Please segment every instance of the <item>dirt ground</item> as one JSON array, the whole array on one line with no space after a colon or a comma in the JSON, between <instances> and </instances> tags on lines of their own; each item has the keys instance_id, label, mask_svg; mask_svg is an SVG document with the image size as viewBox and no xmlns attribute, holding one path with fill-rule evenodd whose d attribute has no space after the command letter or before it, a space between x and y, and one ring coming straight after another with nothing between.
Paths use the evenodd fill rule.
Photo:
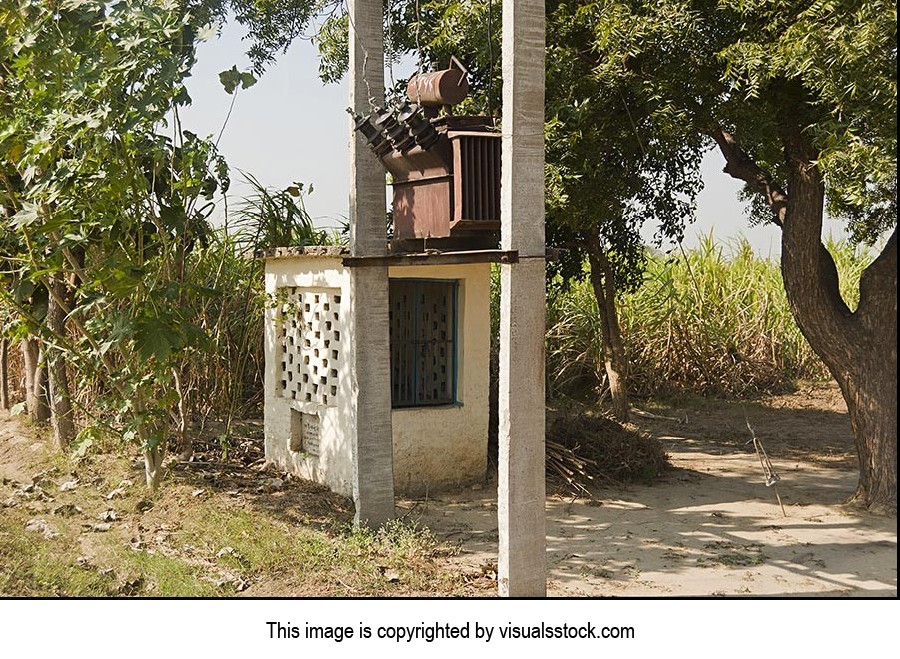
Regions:
<instances>
[{"instance_id":1,"label":"dirt ground","mask_svg":"<svg viewBox=\"0 0 900 659\"><path fill-rule=\"evenodd\" d=\"M637 411L636 424L662 441L674 466L651 486L638 485L597 490L592 500L551 493L546 501L548 594L557 597L817 595L862 597L897 596L897 520L863 513L842 504L854 491L857 479L852 437L843 402L836 388L819 387L743 404L698 399L675 405L648 405ZM177 475L168 502L133 520L133 526L174 524L208 494L287 524L321 524L350 518L346 502L317 486L289 481L276 493L260 493L258 466L231 465L217 473L193 468ZM417 500L398 500L398 516L425 526L459 552L438 561L449 572L463 575L464 590L432 594L490 595L495 592L497 544L496 481L484 485ZM32 480L27 456L40 453L43 445L15 419L0 415L0 477L11 483ZM291 596L315 594L271 575L250 583L243 595ZM764 446L781 480L777 484L786 515L777 502L775 487L766 487L747 422ZM355 596L356 590L341 591L339 582L325 594Z\"/></svg>"},{"instance_id":2,"label":"dirt ground","mask_svg":"<svg viewBox=\"0 0 900 659\"><path fill-rule=\"evenodd\" d=\"M837 387L809 389L752 403L696 401L678 407L660 406L637 418L638 424L663 441L674 468L653 485L599 490L593 500L549 496L547 500L547 539L548 595L560 597L813 595L862 597L897 596L897 520L867 514L843 505L857 485L856 462L850 425ZM490 572L496 564L497 538L495 484L483 488L401 504L407 513L449 541L461 542L463 553L456 559ZM750 440L748 420L781 479L774 487L766 487L760 462ZM784 504L784 515L776 499L775 486Z\"/></svg>"}]
</instances>

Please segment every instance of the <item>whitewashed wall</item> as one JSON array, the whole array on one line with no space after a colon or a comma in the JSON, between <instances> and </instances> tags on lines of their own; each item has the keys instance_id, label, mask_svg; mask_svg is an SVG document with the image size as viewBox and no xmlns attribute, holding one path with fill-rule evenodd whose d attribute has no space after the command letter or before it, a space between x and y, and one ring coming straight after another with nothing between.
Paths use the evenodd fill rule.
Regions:
<instances>
[{"instance_id":1,"label":"whitewashed wall","mask_svg":"<svg viewBox=\"0 0 900 659\"><path fill-rule=\"evenodd\" d=\"M490 302L490 264L464 264L460 265L392 267L389 272L391 278L415 278L455 280L459 281L458 298L457 341L458 368L457 375L457 404L448 406L393 409L394 482L398 491L419 492L484 479L486 470L489 414Z\"/></svg>"},{"instance_id":2,"label":"whitewashed wall","mask_svg":"<svg viewBox=\"0 0 900 659\"><path fill-rule=\"evenodd\" d=\"M345 350L349 349L350 271L342 265L340 256L282 256L266 260L265 287L271 302L266 307L265 340L265 447L267 459L284 470L326 485L342 495L352 496L351 422L349 364ZM457 280L458 284L457 353L457 403L448 406L398 409L392 411L394 483L399 492L418 493L485 479L489 416L490 264L463 264L459 265L390 267L389 277ZM318 437L309 442L306 450L295 450L305 423L307 431L318 422Z\"/></svg>"}]
</instances>

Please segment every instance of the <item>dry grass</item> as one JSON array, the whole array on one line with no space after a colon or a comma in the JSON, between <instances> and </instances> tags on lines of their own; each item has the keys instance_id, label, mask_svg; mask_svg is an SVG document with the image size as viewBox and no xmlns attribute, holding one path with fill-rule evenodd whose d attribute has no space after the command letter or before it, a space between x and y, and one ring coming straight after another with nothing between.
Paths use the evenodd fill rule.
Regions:
<instances>
[{"instance_id":1,"label":"dry grass","mask_svg":"<svg viewBox=\"0 0 900 659\"><path fill-rule=\"evenodd\" d=\"M457 548L438 541L428 530L398 521L376 532L351 527L352 503L316 484L273 473L258 464L247 465L238 451L229 458L173 465L166 483L152 498L142 486L137 455L92 454L76 463L63 456L32 450L33 437L18 443L9 435L2 440L4 458L17 463L15 476L2 479L0 490L0 596L160 596L164 597L279 596L338 596L471 595L483 592L475 579L449 566L447 559Z\"/></svg>"},{"instance_id":2,"label":"dry grass","mask_svg":"<svg viewBox=\"0 0 900 659\"><path fill-rule=\"evenodd\" d=\"M584 412L578 413L548 414L547 435L547 473L549 478L570 494L592 496L591 488L604 485L618 485L635 481L650 483L668 467L668 459L659 442L634 426L621 424L605 417Z\"/></svg>"},{"instance_id":3,"label":"dry grass","mask_svg":"<svg viewBox=\"0 0 900 659\"><path fill-rule=\"evenodd\" d=\"M707 238L697 249L649 258L644 285L620 300L620 322L630 364L629 382L632 392L640 396L686 393L739 397L790 390L797 379L820 380L829 378L826 369L804 339L791 316L776 260L756 256L745 239L724 247ZM606 390L602 347L596 302L588 282L581 282L549 300L547 354L550 392L553 396L602 397ZM828 245L837 262L843 295L852 309L856 304L860 273L871 259L871 253L842 242Z\"/></svg>"}]
</instances>

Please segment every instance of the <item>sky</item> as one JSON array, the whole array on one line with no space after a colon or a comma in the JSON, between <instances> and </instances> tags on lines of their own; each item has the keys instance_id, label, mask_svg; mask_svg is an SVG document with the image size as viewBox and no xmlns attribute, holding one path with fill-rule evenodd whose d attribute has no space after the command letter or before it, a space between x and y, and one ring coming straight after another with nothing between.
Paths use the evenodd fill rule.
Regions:
<instances>
[{"instance_id":1,"label":"sky","mask_svg":"<svg viewBox=\"0 0 900 659\"><path fill-rule=\"evenodd\" d=\"M232 210L249 188L241 183L239 171L249 172L267 187L283 188L295 182L313 186L313 193L306 198L306 207L318 226L335 227L346 220L348 203L349 154L348 93L346 79L337 84L326 85L319 81L317 51L309 41L298 41L249 89L239 91L230 116L225 124L232 97L225 93L218 79L218 73L236 65L240 71L248 68L243 28L232 20L225 27L220 37L199 45L197 63L187 85L194 103L181 112L183 127L201 135L221 136L219 148L231 167L233 183L228 202ZM765 256L780 254L780 232L774 225L749 227L738 193L741 184L722 172L724 161L718 152L710 152L703 163L704 189L698 200L698 221L686 229L684 245L688 249L711 232L717 241L731 242L744 235L758 254ZM842 235L839 223L827 220L825 234ZM395 77L407 77L411 72L395 67ZM654 230L649 222L644 236L649 240Z\"/></svg>"}]
</instances>

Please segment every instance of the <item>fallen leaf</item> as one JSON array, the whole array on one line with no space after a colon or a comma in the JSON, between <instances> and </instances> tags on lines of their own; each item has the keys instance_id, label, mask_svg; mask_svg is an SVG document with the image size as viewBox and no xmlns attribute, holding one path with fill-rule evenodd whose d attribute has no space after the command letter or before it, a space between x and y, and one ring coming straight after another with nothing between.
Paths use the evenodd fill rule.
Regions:
<instances>
[{"instance_id":1,"label":"fallen leaf","mask_svg":"<svg viewBox=\"0 0 900 659\"><path fill-rule=\"evenodd\" d=\"M125 496L126 492L122 487L113 490L108 493L105 498L108 500L112 500L113 498Z\"/></svg>"},{"instance_id":2,"label":"fallen leaf","mask_svg":"<svg viewBox=\"0 0 900 659\"><path fill-rule=\"evenodd\" d=\"M134 579L125 581L120 584L116 591L118 595L123 595L128 596L137 594L144 582L142 578L139 577Z\"/></svg>"},{"instance_id":3,"label":"fallen leaf","mask_svg":"<svg viewBox=\"0 0 900 659\"><path fill-rule=\"evenodd\" d=\"M51 467L47 469L37 473L32 476L32 484L36 484L50 476L56 474L59 470L55 467Z\"/></svg>"},{"instance_id":4,"label":"fallen leaf","mask_svg":"<svg viewBox=\"0 0 900 659\"><path fill-rule=\"evenodd\" d=\"M221 558L227 555L238 557L238 552L234 548L230 546L226 546L219 550L216 555L217 558Z\"/></svg>"},{"instance_id":5,"label":"fallen leaf","mask_svg":"<svg viewBox=\"0 0 900 659\"><path fill-rule=\"evenodd\" d=\"M39 486L35 488L34 492L37 499L42 501L49 502L53 502L55 499L51 496L44 490Z\"/></svg>"},{"instance_id":6,"label":"fallen leaf","mask_svg":"<svg viewBox=\"0 0 900 659\"><path fill-rule=\"evenodd\" d=\"M59 490L62 492L76 489L79 485L78 479L75 480L67 481L63 483L59 486Z\"/></svg>"},{"instance_id":7,"label":"fallen leaf","mask_svg":"<svg viewBox=\"0 0 900 659\"><path fill-rule=\"evenodd\" d=\"M480 566L482 576L492 580L497 580L497 566L495 563L487 562Z\"/></svg>"},{"instance_id":8,"label":"fallen leaf","mask_svg":"<svg viewBox=\"0 0 900 659\"><path fill-rule=\"evenodd\" d=\"M282 489L284 486L285 481L280 478L268 478L266 479L262 479L258 488L257 487L257 491L270 491Z\"/></svg>"},{"instance_id":9,"label":"fallen leaf","mask_svg":"<svg viewBox=\"0 0 900 659\"><path fill-rule=\"evenodd\" d=\"M234 575L226 573L223 573L219 578L214 581L214 583L217 587L222 588L230 586L237 592L241 592L247 589L249 585L246 581Z\"/></svg>"},{"instance_id":10,"label":"fallen leaf","mask_svg":"<svg viewBox=\"0 0 900 659\"><path fill-rule=\"evenodd\" d=\"M96 532L105 532L110 530L111 524L107 522L103 522L101 523L97 523L90 526L90 530Z\"/></svg>"},{"instance_id":11,"label":"fallen leaf","mask_svg":"<svg viewBox=\"0 0 900 659\"><path fill-rule=\"evenodd\" d=\"M99 514L98 517L101 521L106 522L116 521L118 519L117 514L113 509L109 509L104 512Z\"/></svg>"}]
</instances>

